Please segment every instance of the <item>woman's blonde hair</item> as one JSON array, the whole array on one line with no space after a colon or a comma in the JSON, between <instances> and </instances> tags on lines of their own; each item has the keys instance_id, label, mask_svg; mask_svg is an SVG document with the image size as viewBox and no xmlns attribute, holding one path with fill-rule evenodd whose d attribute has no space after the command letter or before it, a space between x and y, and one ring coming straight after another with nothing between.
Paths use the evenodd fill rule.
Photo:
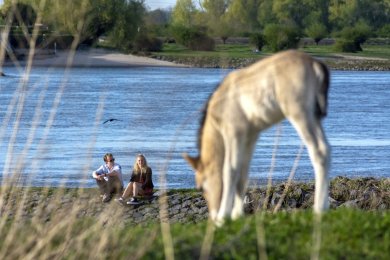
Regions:
<instances>
[{"instance_id":1,"label":"woman's blonde hair","mask_svg":"<svg viewBox=\"0 0 390 260\"><path fill-rule=\"evenodd\" d=\"M144 155L142 154L138 154L135 159L135 161L133 167L133 171L138 174L139 173L146 173L146 170L148 167L147 161ZM139 158L143 159L144 163L144 164L141 169L137 163L137 161Z\"/></svg>"}]
</instances>

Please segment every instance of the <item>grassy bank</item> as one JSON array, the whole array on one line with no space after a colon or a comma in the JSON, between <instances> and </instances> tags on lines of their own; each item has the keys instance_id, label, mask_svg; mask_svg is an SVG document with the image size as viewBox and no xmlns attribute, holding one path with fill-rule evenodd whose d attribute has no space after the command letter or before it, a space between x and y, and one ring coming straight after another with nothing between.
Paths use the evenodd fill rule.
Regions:
<instances>
[{"instance_id":1,"label":"grassy bank","mask_svg":"<svg viewBox=\"0 0 390 260\"><path fill-rule=\"evenodd\" d=\"M214 230L204 221L198 224L172 224L167 228L158 224L140 225L128 225L122 226L117 223L106 224L99 219L87 218L74 218L70 224L67 218L57 223L41 224L30 222L20 225L13 221L7 222L2 231L3 238L0 242L0 256L4 259L20 259L26 257L34 259L46 259L51 258L68 259L165 259L171 254L177 259L199 258L202 253L208 255L213 259L256 259L261 255L267 255L269 259L309 259L314 250L313 233L315 229L313 225L313 214L309 211L298 211L290 213L282 212L275 214L268 213L252 215L233 222L229 222L221 228ZM390 254L390 212L370 212L347 209L331 210L324 215L318 232L320 239L320 246L319 255L321 259L387 259Z\"/></svg>"},{"instance_id":2,"label":"grassy bank","mask_svg":"<svg viewBox=\"0 0 390 260\"><path fill-rule=\"evenodd\" d=\"M255 53L253 47L243 44L220 44L216 45L215 51L194 51L177 44L165 44L162 52L153 53L157 55L159 54L163 56L174 56L181 57L179 56L194 57L218 57L241 58L250 58L267 56L274 53L264 50ZM361 57L369 58L373 59L377 58L390 59L390 46L384 45L363 45L363 51L354 53L345 53L335 52L332 45L307 45L298 49L304 51L310 54L318 57L331 58L342 56Z\"/></svg>"},{"instance_id":3,"label":"grassy bank","mask_svg":"<svg viewBox=\"0 0 390 260\"><path fill-rule=\"evenodd\" d=\"M198 67L217 68L241 68L251 64L262 58L273 54L267 51L254 52L252 47L242 44L221 44L217 45L215 51L205 52L207 51L193 51L176 44L165 44L162 52L151 53L151 56L155 58ZM324 46L309 45L298 49L322 60L332 69L357 70L381 70L386 71L390 70L390 46L366 45L363 46L363 52L353 53L342 53L334 52L333 47L328 45Z\"/></svg>"},{"instance_id":4,"label":"grassy bank","mask_svg":"<svg viewBox=\"0 0 390 260\"><path fill-rule=\"evenodd\" d=\"M149 203L138 207L124 207L113 201L109 203L102 203L97 189L47 188L34 188L0 187L0 232L2 236L0 243L0 259L97 259L166 259L173 255L177 259L199 258L202 254L214 259L256 259L261 255L267 255L269 259L309 259L317 247L321 259L387 259L390 254L390 242L389 179L375 179L371 178L351 179L340 177L331 180L330 194L332 210L324 214L321 221L313 217L312 210L314 185L305 183L298 183L291 185L280 210L275 213L275 205L286 187L282 184L271 187L267 210L263 211L266 187L248 190L249 201L245 208L246 216L236 221L228 221L222 228L216 228L208 223L206 203L198 190L172 190Z\"/></svg>"}]
</instances>

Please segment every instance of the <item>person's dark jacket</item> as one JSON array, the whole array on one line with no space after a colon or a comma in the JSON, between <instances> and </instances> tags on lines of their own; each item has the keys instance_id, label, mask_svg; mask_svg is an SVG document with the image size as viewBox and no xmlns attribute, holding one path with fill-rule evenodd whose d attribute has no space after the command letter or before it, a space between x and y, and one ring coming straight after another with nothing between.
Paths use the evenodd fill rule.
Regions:
<instances>
[{"instance_id":1,"label":"person's dark jacket","mask_svg":"<svg viewBox=\"0 0 390 260\"><path fill-rule=\"evenodd\" d=\"M134 171L134 169L131 175L130 182L137 182L142 183L142 189L147 190L152 190L154 186L153 184L152 177L152 169L149 167L147 167L146 172L142 171L142 173Z\"/></svg>"}]
</instances>

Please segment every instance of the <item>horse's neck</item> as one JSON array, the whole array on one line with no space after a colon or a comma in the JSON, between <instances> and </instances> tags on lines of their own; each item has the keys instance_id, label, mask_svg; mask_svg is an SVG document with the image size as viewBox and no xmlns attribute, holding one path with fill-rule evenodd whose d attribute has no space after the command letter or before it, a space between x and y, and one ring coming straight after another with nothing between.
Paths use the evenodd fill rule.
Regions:
<instances>
[{"instance_id":1,"label":"horse's neck","mask_svg":"<svg viewBox=\"0 0 390 260\"><path fill-rule=\"evenodd\" d=\"M212 123L212 120L208 119L204 127L202 138L201 157L206 158L211 161L217 163L223 162L224 154L225 153L224 144L221 133L217 130L215 123L216 122Z\"/></svg>"}]
</instances>

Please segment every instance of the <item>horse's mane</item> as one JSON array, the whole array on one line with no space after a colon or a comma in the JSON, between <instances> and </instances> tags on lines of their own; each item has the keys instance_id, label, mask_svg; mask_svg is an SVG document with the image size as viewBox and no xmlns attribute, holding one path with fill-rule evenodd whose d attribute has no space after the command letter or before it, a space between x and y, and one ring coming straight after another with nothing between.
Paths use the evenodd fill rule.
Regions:
<instances>
[{"instance_id":1,"label":"horse's mane","mask_svg":"<svg viewBox=\"0 0 390 260\"><path fill-rule=\"evenodd\" d=\"M327 67L323 62L317 61L317 62L320 66L322 71L324 74L323 82L321 86L320 87L320 92L318 97L317 95L317 100L315 110L316 108L315 113L318 118L322 118L326 116L327 114L327 105L328 91L330 83L330 75L329 71Z\"/></svg>"},{"instance_id":2,"label":"horse's mane","mask_svg":"<svg viewBox=\"0 0 390 260\"><path fill-rule=\"evenodd\" d=\"M209 104L212 96L214 92L213 90L209 96L201 111L202 114L200 120L200 124L198 132L198 138L197 143L199 154L201 150L201 141L202 139L204 126L207 115L208 109ZM215 89L216 89L220 86L218 84Z\"/></svg>"}]
</instances>

